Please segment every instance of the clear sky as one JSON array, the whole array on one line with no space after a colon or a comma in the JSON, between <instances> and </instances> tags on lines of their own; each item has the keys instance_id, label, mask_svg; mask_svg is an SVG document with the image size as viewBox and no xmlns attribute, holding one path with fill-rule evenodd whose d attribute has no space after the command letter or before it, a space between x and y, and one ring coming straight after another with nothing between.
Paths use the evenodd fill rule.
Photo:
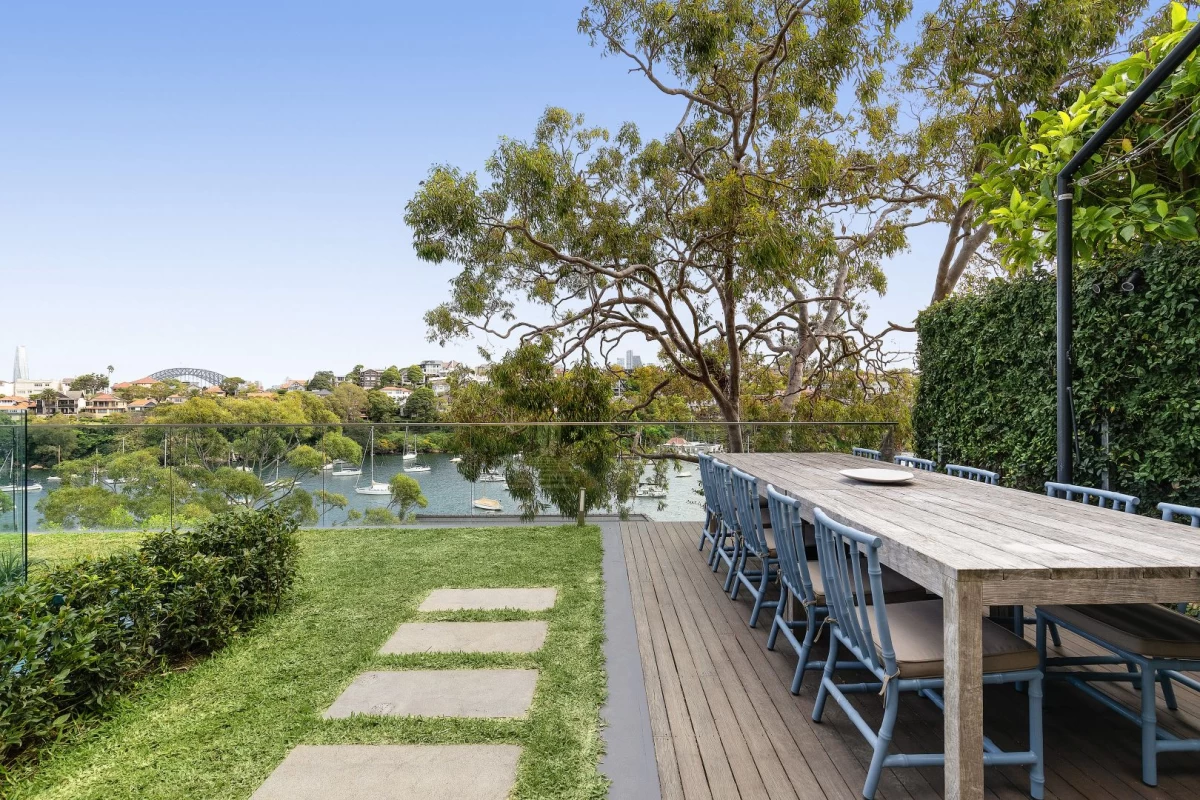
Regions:
<instances>
[{"instance_id":1,"label":"clear sky","mask_svg":"<svg viewBox=\"0 0 1200 800\"><path fill-rule=\"evenodd\" d=\"M357 363L380 367L438 357L478 362L473 344L441 350L424 339L423 312L445 299L453 269L417 262L403 220L404 206L433 162L479 169L501 135L525 137L547 104L584 112L590 123L613 127L632 119L649 135L661 135L682 113L615 59L601 57L576 30L579 0L522 0L518 2L225 2L71 1L2 4L0 15L0 380L7 379L14 347L27 344L32 377L59 378L114 365L116 381L175 366L202 367L271 384L326 368L342 373ZM889 266L890 292L871 302L874 320L910 321L930 294L939 236L932 231L915 236L913 252Z\"/></svg>"}]
</instances>

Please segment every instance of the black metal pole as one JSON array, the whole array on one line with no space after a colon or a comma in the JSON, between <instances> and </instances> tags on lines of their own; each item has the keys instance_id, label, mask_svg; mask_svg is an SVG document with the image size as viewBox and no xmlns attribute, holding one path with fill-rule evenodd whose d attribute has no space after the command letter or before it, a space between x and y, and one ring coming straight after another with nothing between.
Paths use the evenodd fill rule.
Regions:
<instances>
[{"instance_id":1,"label":"black metal pole","mask_svg":"<svg viewBox=\"0 0 1200 800\"><path fill-rule=\"evenodd\" d=\"M1057 220L1057 380L1057 481L1071 484L1073 477L1073 452L1074 422L1071 397L1072 383L1070 352L1073 335L1073 180L1075 174L1099 150L1166 80L1200 45L1200 24L1196 24L1089 139L1059 173L1056 182Z\"/></svg>"}]
</instances>

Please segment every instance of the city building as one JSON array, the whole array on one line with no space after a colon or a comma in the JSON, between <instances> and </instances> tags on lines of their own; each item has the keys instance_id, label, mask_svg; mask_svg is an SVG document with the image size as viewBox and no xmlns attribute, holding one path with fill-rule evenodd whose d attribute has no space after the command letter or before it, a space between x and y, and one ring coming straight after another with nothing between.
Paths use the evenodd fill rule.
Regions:
<instances>
[{"instance_id":1,"label":"city building","mask_svg":"<svg viewBox=\"0 0 1200 800\"><path fill-rule=\"evenodd\" d=\"M447 395L450 390L449 382L446 378L441 377L427 379L426 386L431 389L436 397L441 397Z\"/></svg>"},{"instance_id":2,"label":"city building","mask_svg":"<svg viewBox=\"0 0 1200 800\"><path fill-rule=\"evenodd\" d=\"M628 370L632 370L642 366L642 360L640 356L634 354L632 350L627 350L625 361L625 368Z\"/></svg>"},{"instance_id":3,"label":"city building","mask_svg":"<svg viewBox=\"0 0 1200 800\"><path fill-rule=\"evenodd\" d=\"M25 345L19 345L16 349L14 360L13 379L14 384L22 380L27 380L29 377L28 363L26 349Z\"/></svg>"},{"instance_id":4,"label":"city building","mask_svg":"<svg viewBox=\"0 0 1200 800\"><path fill-rule=\"evenodd\" d=\"M427 381L432 378L445 378L462 365L456 361L427 360L420 363L420 367Z\"/></svg>"}]
</instances>

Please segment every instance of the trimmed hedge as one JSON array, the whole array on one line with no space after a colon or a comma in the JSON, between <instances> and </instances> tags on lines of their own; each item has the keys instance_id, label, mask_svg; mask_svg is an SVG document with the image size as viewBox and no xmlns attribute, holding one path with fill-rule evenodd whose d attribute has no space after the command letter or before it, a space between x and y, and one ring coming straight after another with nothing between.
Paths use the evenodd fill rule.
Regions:
<instances>
[{"instance_id":1,"label":"trimmed hedge","mask_svg":"<svg viewBox=\"0 0 1200 800\"><path fill-rule=\"evenodd\" d=\"M1140 510L1151 514L1160 500L1200 506L1200 315L1200 247L1149 249L1136 259L1086 266L1077 271L1074 355L1074 385L1079 455L1074 476L1077 484L1108 487L1141 497ZM1004 484L1041 492L1055 474L1055 277L1038 273L1017 278L992 280L980 293L952 297L924 311L918 320L920 382L914 414L917 452L922 456L1000 471ZM1137 269L1143 277L1135 292L1122 292L1119 285Z\"/></svg>"},{"instance_id":2,"label":"trimmed hedge","mask_svg":"<svg viewBox=\"0 0 1200 800\"><path fill-rule=\"evenodd\" d=\"M7 764L100 710L146 675L218 649L252 620L279 607L295 580L299 548L295 522L274 508L258 511L235 511L216 515L190 531L169 531L148 536L139 548L103 558L82 560L0 591L0 784Z\"/></svg>"}]
</instances>

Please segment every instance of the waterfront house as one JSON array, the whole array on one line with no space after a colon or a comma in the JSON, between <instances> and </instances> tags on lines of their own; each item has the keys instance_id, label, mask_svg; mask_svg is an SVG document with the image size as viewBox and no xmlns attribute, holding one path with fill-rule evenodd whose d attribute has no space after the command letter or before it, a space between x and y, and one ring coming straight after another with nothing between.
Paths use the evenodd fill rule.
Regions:
<instances>
[{"instance_id":1,"label":"waterfront house","mask_svg":"<svg viewBox=\"0 0 1200 800\"><path fill-rule=\"evenodd\" d=\"M307 384L304 380L292 379L289 378L279 385L279 389L286 391L302 391L306 390Z\"/></svg>"},{"instance_id":2,"label":"waterfront house","mask_svg":"<svg viewBox=\"0 0 1200 800\"><path fill-rule=\"evenodd\" d=\"M128 409L128 404L120 398L111 394L98 394L88 399L85 406L78 413L95 417L103 417L118 413L125 413Z\"/></svg>"},{"instance_id":3,"label":"waterfront house","mask_svg":"<svg viewBox=\"0 0 1200 800\"><path fill-rule=\"evenodd\" d=\"M359 375L359 385L364 389L369 390L377 388L382 381L382 371L374 369L363 369Z\"/></svg>"},{"instance_id":4,"label":"waterfront house","mask_svg":"<svg viewBox=\"0 0 1200 800\"><path fill-rule=\"evenodd\" d=\"M396 403L404 403L412 393L412 390L406 387L387 386L378 389Z\"/></svg>"},{"instance_id":5,"label":"waterfront house","mask_svg":"<svg viewBox=\"0 0 1200 800\"><path fill-rule=\"evenodd\" d=\"M128 404L128 410L132 412L145 413L155 408L160 403L152 398L144 398L135 400Z\"/></svg>"},{"instance_id":6,"label":"waterfront house","mask_svg":"<svg viewBox=\"0 0 1200 800\"><path fill-rule=\"evenodd\" d=\"M177 405L186 402L188 398L182 395L176 394L172 394L166 398L164 402Z\"/></svg>"},{"instance_id":7,"label":"waterfront house","mask_svg":"<svg viewBox=\"0 0 1200 800\"><path fill-rule=\"evenodd\" d=\"M39 395L34 401L33 412L40 416L73 415L77 413L80 405L83 401L83 396L81 392L63 392L59 391L52 400Z\"/></svg>"},{"instance_id":8,"label":"waterfront house","mask_svg":"<svg viewBox=\"0 0 1200 800\"><path fill-rule=\"evenodd\" d=\"M33 404L25 398L10 395L8 396L0 396L0 414L18 417L24 414Z\"/></svg>"}]
</instances>

